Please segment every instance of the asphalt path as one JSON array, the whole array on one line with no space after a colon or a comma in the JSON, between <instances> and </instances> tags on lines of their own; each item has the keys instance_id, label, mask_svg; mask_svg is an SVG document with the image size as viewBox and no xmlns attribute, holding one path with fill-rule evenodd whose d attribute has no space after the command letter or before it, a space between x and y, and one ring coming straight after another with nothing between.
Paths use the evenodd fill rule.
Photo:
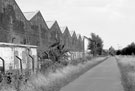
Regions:
<instances>
[{"instance_id":1,"label":"asphalt path","mask_svg":"<svg viewBox=\"0 0 135 91\"><path fill-rule=\"evenodd\" d=\"M118 68L115 58L112 57L108 59L102 63L93 68L81 76L77 79L61 89L60 91L124 91L122 85L121 86L120 75L119 68Z\"/></svg>"}]
</instances>

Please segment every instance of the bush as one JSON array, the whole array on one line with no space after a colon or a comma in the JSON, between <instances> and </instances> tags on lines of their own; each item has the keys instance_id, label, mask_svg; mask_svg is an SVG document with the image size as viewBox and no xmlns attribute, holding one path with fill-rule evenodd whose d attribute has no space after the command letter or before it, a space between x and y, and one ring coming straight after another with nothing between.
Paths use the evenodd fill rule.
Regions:
<instances>
[{"instance_id":1,"label":"bush","mask_svg":"<svg viewBox=\"0 0 135 91\"><path fill-rule=\"evenodd\" d=\"M51 71L56 72L56 70L64 67L62 64L55 62L51 67Z\"/></svg>"},{"instance_id":2,"label":"bush","mask_svg":"<svg viewBox=\"0 0 135 91\"><path fill-rule=\"evenodd\" d=\"M40 71L43 72L47 71L48 68L54 64L53 61L49 60L50 59L46 59L41 63L41 67Z\"/></svg>"},{"instance_id":3,"label":"bush","mask_svg":"<svg viewBox=\"0 0 135 91\"><path fill-rule=\"evenodd\" d=\"M86 60L91 60L92 58L92 56L86 56Z\"/></svg>"}]
</instances>

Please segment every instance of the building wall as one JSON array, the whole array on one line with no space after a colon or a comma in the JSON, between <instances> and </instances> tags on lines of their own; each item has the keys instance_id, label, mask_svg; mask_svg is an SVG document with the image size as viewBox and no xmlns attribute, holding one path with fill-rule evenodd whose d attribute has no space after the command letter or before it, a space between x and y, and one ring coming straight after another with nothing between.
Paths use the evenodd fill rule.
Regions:
<instances>
[{"instance_id":1,"label":"building wall","mask_svg":"<svg viewBox=\"0 0 135 91\"><path fill-rule=\"evenodd\" d=\"M4 60L5 68L6 71L10 69L10 70L13 69L20 69L21 67L20 63L21 65L22 63L22 68L23 70L28 69L32 69L33 66L35 70L37 67L37 51L36 47L28 46L27 47L29 47L30 50L28 51L26 47L26 45L25 46L21 45L16 45L8 43L4 44L6 43L1 43L0 46L0 51L1 49L0 53L0 57ZM3 66L3 62L1 59L0 64L0 66ZM32 58L33 57L34 60L32 60L29 56L30 54ZM23 60L20 61L18 58L18 57ZM31 65L34 63L34 66Z\"/></svg>"},{"instance_id":2,"label":"building wall","mask_svg":"<svg viewBox=\"0 0 135 91\"><path fill-rule=\"evenodd\" d=\"M65 48L71 50L71 45L70 47L71 43L71 37L68 29L67 26L63 34L63 41L65 45Z\"/></svg>"},{"instance_id":3,"label":"building wall","mask_svg":"<svg viewBox=\"0 0 135 91\"><path fill-rule=\"evenodd\" d=\"M62 44L66 43L66 47L67 49L71 49L73 51L80 51L81 48L83 51L84 46L83 48L82 49L83 44L83 41L79 43L77 43L77 40L76 33L71 37L69 32L67 28L67 30L64 34L64 35L62 34L59 26L57 22L57 20L54 24L50 29L47 26L45 21L40 12L39 12L29 21L27 20L19 7L15 1L16 0L0 0L0 34L1 34L0 38L0 42L14 43L21 44L25 44L36 45L44 49L47 49L49 45L50 45L56 42L56 40L59 40Z\"/></svg>"},{"instance_id":4,"label":"building wall","mask_svg":"<svg viewBox=\"0 0 135 91\"><path fill-rule=\"evenodd\" d=\"M79 45L77 45L77 37L75 32L74 31L72 38L72 44L71 42L72 46L71 44L72 48L71 46L72 50L73 51L77 52L78 50L77 49Z\"/></svg>"},{"instance_id":5,"label":"building wall","mask_svg":"<svg viewBox=\"0 0 135 91\"><path fill-rule=\"evenodd\" d=\"M63 42L63 38L62 40L63 36L61 32L60 28L57 22L57 20L50 29L49 31L50 35L49 40L51 45L52 44L58 41L60 41L62 44Z\"/></svg>"},{"instance_id":6,"label":"building wall","mask_svg":"<svg viewBox=\"0 0 135 91\"><path fill-rule=\"evenodd\" d=\"M84 50L83 45L83 40L80 34L78 41L79 48L78 46L78 51L83 52L83 48Z\"/></svg>"},{"instance_id":7,"label":"building wall","mask_svg":"<svg viewBox=\"0 0 135 91\"><path fill-rule=\"evenodd\" d=\"M84 41L82 37L81 38L81 50L83 53L84 49Z\"/></svg>"},{"instance_id":8,"label":"building wall","mask_svg":"<svg viewBox=\"0 0 135 91\"><path fill-rule=\"evenodd\" d=\"M35 30L35 35L36 33L39 38L38 39L40 43L39 42L39 46L42 50L43 47L43 49L47 49L49 45L48 46L49 42L48 43L49 32L48 34L49 30L40 12L38 12L30 21L31 26L35 26L37 28L33 30Z\"/></svg>"},{"instance_id":9,"label":"building wall","mask_svg":"<svg viewBox=\"0 0 135 91\"><path fill-rule=\"evenodd\" d=\"M25 33L25 31L31 30L27 28L29 27L27 26L29 26L26 19L25 18L23 14L18 6L14 0L1 0L0 19L0 25L1 29L0 29L1 31L0 32L6 35L8 37L5 39L0 39L0 41L5 42L15 43L19 43L23 44L27 43ZM5 41L2 41L3 40Z\"/></svg>"}]
</instances>

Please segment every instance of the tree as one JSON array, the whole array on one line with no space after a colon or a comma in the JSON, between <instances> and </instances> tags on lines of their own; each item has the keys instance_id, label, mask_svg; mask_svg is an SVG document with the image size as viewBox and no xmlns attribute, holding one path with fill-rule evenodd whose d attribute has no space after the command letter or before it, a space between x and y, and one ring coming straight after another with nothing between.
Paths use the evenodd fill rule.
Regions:
<instances>
[{"instance_id":1,"label":"tree","mask_svg":"<svg viewBox=\"0 0 135 91\"><path fill-rule=\"evenodd\" d=\"M103 46L103 42L101 38L97 35L93 33L91 33L91 38L89 38L89 40L88 49L92 51L91 52L94 56L98 55L102 55Z\"/></svg>"},{"instance_id":2,"label":"tree","mask_svg":"<svg viewBox=\"0 0 135 91\"><path fill-rule=\"evenodd\" d=\"M121 50L117 50L116 53L116 55L121 55L121 53L122 55Z\"/></svg>"},{"instance_id":3,"label":"tree","mask_svg":"<svg viewBox=\"0 0 135 91\"><path fill-rule=\"evenodd\" d=\"M135 53L135 43L134 42L132 43L126 47L121 50L117 50L117 55L121 54L122 55L134 55Z\"/></svg>"},{"instance_id":4,"label":"tree","mask_svg":"<svg viewBox=\"0 0 135 91\"><path fill-rule=\"evenodd\" d=\"M111 46L109 49L109 54L113 56L116 54L115 49Z\"/></svg>"},{"instance_id":5,"label":"tree","mask_svg":"<svg viewBox=\"0 0 135 91\"><path fill-rule=\"evenodd\" d=\"M109 55L109 50L107 50L103 49L102 54L102 55L107 56Z\"/></svg>"}]
</instances>

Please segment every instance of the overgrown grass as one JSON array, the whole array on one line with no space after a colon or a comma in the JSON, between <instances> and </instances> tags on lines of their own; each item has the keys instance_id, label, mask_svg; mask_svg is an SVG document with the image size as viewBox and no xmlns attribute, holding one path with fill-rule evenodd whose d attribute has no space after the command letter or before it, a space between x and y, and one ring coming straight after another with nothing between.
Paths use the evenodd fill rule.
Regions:
<instances>
[{"instance_id":1,"label":"overgrown grass","mask_svg":"<svg viewBox=\"0 0 135 91\"><path fill-rule=\"evenodd\" d=\"M119 69L120 67L121 77L121 82L123 86L124 90L125 91L135 91L135 57L127 56L124 57L124 56L117 58Z\"/></svg>"},{"instance_id":2,"label":"overgrown grass","mask_svg":"<svg viewBox=\"0 0 135 91\"><path fill-rule=\"evenodd\" d=\"M45 74L40 74L40 73L37 75L32 77L30 81L26 85L22 87L22 91L59 91L61 87L65 86L66 85L77 78L82 74L89 70L89 69L102 62L106 59L102 58L96 58L98 59L93 59L93 60L88 62L84 64L79 64L76 66L70 65L66 67L65 67L62 69L56 70L56 72L54 73L49 73L48 76L43 75Z\"/></svg>"},{"instance_id":3,"label":"overgrown grass","mask_svg":"<svg viewBox=\"0 0 135 91\"><path fill-rule=\"evenodd\" d=\"M71 65L71 64L67 66L60 69L58 69L54 72L51 72L47 74L39 72L38 74L34 75L31 77L30 78L27 82L27 83L21 85L18 91L54 91L60 91L61 87L62 87L68 84L72 81L74 80L87 71L91 68L102 62L107 59L104 57L98 57L100 58L95 58L90 61L85 62L82 64L75 65ZM2 86L2 91L16 91L15 88L8 86L4 86L3 88Z\"/></svg>"}]
</instances>

